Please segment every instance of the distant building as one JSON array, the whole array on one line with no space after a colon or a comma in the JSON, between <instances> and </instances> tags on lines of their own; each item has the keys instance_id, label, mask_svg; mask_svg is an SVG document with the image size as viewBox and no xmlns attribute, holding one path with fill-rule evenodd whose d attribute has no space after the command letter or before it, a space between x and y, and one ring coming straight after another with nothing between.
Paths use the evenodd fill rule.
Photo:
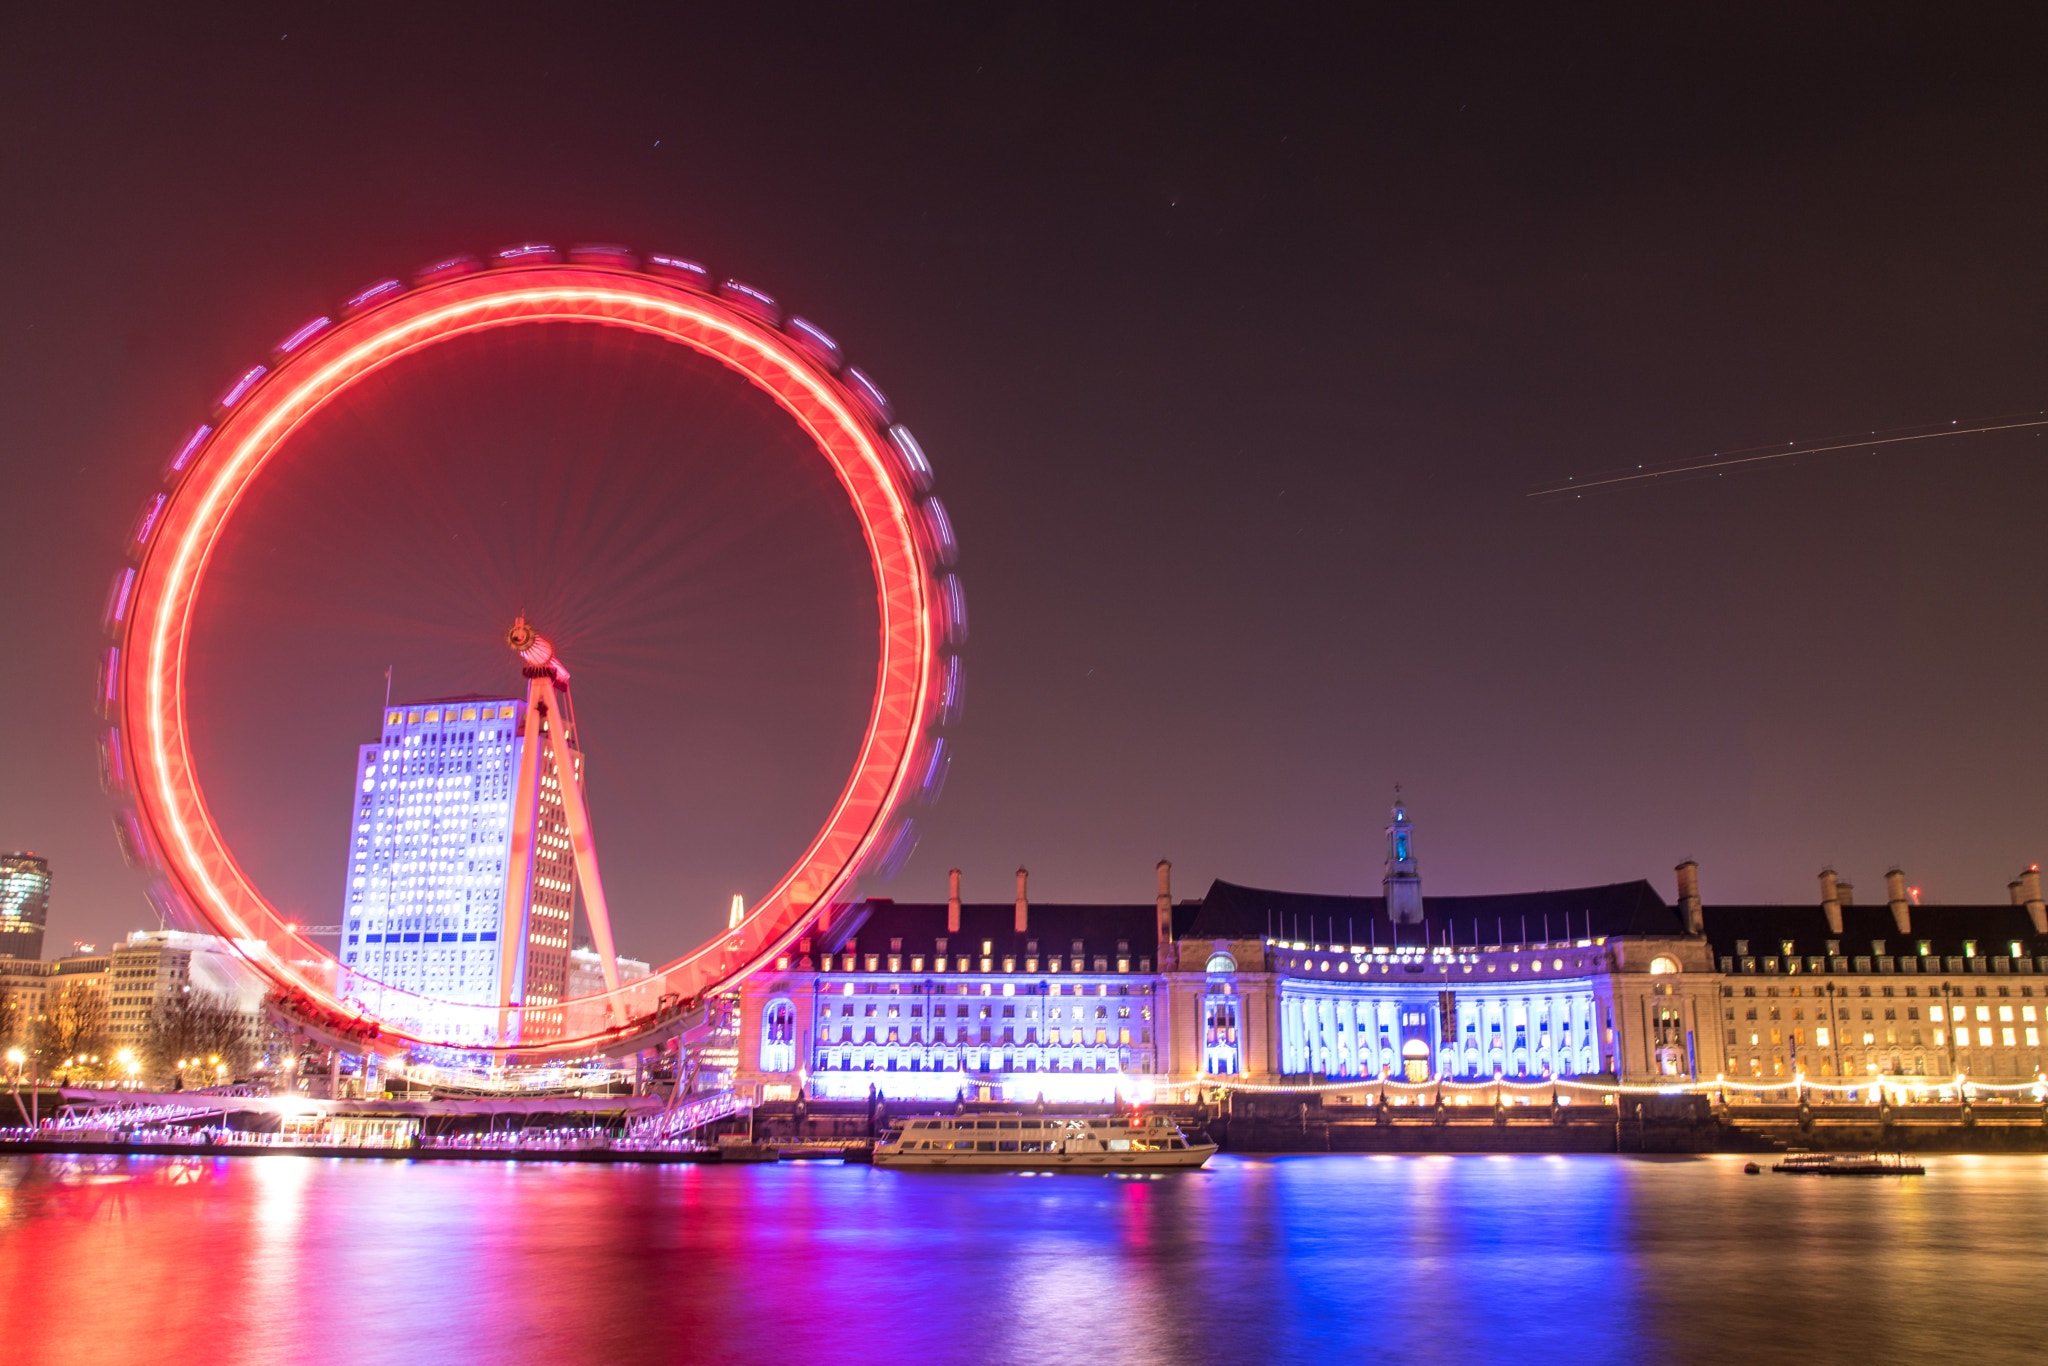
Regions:
<instances>
[{"instance_id":1,"label":"distant building","mask_svg":"<svg viewBox=\"0 0 2048 1366\"><path fill-rule=\"evenodd\" d=\"M513 954L510 1000L525 1004L524 1037L543 1038L560 1031L560 1013L542 1008L566 999L574 900L574 868L560 795L550 771L542 780L530 902L506 925L504 909L513 792L522 759L525 699L468 696L387 707L380 741L359 748L341 939L342 992L388 1020L415 1025L451 1041L484 1043L498 1036L502 954Z\"/></svg>"},{"instance_id":2,"label":"distant building","mask_svg":"<svg viewBox=\"0 0 2048 1366\"><path fill-rule=\"evenodd\" d=\"M252 1049L263 1035L265 983L228 940L211 935L172 930L134 931L108 955L106 986L109 998L109 1029L117 1047L138 1045L154 1014L180 996L199 992L226 1001L241 1014Z\"/></svg>"},{"instance_id":3,"label":"distant building","mask_svg":"<svg viewBox=\"0 0 2048 1366\"><path fill-rule=\"evenodd\" d=\"M1163 863L1154 905L1030 905L1021 869L1015 905L949 903L856 902L742 985L736 1081L770 1095L862 1096L874 1087L891 1098L1089 1101L1187 1094L1206 1084L1303 1085L1356 1079L1457 1084L1580 1078L1638 1084L1885 1076L2023 1083L2048 1064L2048 914L2035 869L2013 881L2010 906L1914 907L1895 872L1887 907L1859 912L1831 872L1817 906L1702 906L1695 864L1680 864L1676 907L1645 881L1504 895L1425 898L1405 806L1390 821L1382 897L1303 894L1214 881L1201 901L1172 902Z\"/></svg>"},{"instance_id":4,"label":"distant building","mask_svg":"<svg viewBox=\"0 0 2048 1366\"><path fill-rule=\"evenodd\" d=\"M600 956L591 947L579 947L571 950L567 966L565 999L596 995L606 990ZM621 985L647 978L653 973L651 963L619 956L615 961Z\"/></svg>"},{"instance_id":5,"label":"distant building","mask_svg":"<svg viewBox=\"0 0 2048 1366\"><path fill-rule=\"evenodd\" d=\"M0 958L40 959L47 920L51 880L47 860L30 853L0 854Z\"/></svg>"},{"instance_id":6,"label":"distant building","mask_svg":"<svg viewBox=\"0 0 2048 1366\"><path fill-rule=\"evenodd\" d=\"M110 954L79 954L56 960L0 958L0 997L5 997L19 1012L15 1024L19 1033L25 1037L34 1026L59 1008L60 997L68 991L104 1007Z\"/></svg>"}]
</instances>

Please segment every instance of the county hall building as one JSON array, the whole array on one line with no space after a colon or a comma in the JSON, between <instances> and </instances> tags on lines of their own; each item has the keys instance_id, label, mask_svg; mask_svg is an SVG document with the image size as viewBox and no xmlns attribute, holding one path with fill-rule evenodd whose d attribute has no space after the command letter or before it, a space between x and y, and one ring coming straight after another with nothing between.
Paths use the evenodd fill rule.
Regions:
<instances>
[{"instance_id":1,"label":"county hall building","mask_svg":"<svg viewBox=\"0 0 2048 1366\"><path fill-rule=\"evenodd\" d=\"M2048 920L2033 870L2011 884L2009 906L1913 906L1896 872L1884 907L1855 907L1849 886L1827 872L1819 906L1702 906L1695 864L1679 865L1676 907L1645 881L1493 896L1423 897L1410 820L1396 797L1381 897L1312 895L1213 882L1202 899L1174 901L1163 861L1151 905L1033 905L1022 869L1012 903L963 903L956 871L948 902L916 905L872 898L847 908L742 988L738 1079L766 1099L880 1093L892 1099L1099 1101L1172 1096L1213 1084L1281 1085L1381 1078L1405 1082L1604 1078L1630 1083L1891 1076L2012 1082L2040 1075L2040 1010L2048 1007Z\"/></svg>"}]
</instances>

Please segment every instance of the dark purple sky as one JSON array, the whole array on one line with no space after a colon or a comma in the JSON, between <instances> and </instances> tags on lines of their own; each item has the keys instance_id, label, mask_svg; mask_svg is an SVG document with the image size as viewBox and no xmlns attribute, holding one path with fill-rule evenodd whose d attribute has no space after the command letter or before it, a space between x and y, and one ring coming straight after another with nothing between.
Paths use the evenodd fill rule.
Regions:
<instances>
[{"instance_id":1,"label":"dark purple sky","mask_svg":"<svg viewBox=\"0 0 2048 1366\"><path fill-rule=\"evenodd\" d=\"M630 10L266 5L8 10L0 19L1 574L15 646L0 782L0 844L52 857L54 945L153 923L112 842L92 760L95 623L119 539L173 441L243 365L355 286L450 252L536 238L680 251L770 289L834 332L887 389L933 456L960 534L974 630L958 765L895 895L934 898L957 863L973 896L1001 900L1019 862L1042 900L1144 899L1163 855L1188 895L1216 876L1306 890L1376 889L1390 786L1411 795L1427 891L1489 892L1653 876L1695 856L1710 900L1808 900L1827 860L1873 895L1893 860L1935 901L1987 900L2048 847L2043 777L2048 439L2031 432L1806 459L1755 472L1557 504L1524 498L1541 480L1744 446L2048 408L2048 34L1981 11L1826 7L1275 18L1250 6L1105 22L1091 8L729 7L758 19ZM714 924L726 892L765 887L838 783L869 657L858 555L830 487L777 423L716 375L619 337L500 336L391 375L310 437L225 554L203 626L201 771L246 860L281 900L316 909L338 891L349 768L395 662L402 692L504 687L504 614L545 606L577 665L601 842L626 949L667 957Z\"/></svg>"}]
</instances>

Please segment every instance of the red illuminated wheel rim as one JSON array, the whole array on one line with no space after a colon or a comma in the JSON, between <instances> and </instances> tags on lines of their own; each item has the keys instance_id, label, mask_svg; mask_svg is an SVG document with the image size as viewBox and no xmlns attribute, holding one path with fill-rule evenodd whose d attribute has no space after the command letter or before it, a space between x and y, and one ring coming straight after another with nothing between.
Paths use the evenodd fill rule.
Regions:
<instances>
[{"instance_id":1,"label":"red illuminated wheel rim","mask_svg":"<svg viewBox=\"0 0 2048 1366\"><path fill-rule=\"evenodd\" d=\"M784 318L768 297L732 281L715 291L693 263L652 256L646 270L614 248L575 253L562 265L548 247L502 252L490 270L465 257L424 272L412 289L390 280L359 295L337 321L319 318L281 343L270 364L247 371L171 461L168 489L149 500L131 538L135 566L119 572L110 595L107 624L114 637L100 683L106 780L128 800L117 823L130 856L161 873L153 891L200 926L236 942L293 1014L370 1047L467 1046L393 1022L387 987L383 1019L337 993L337 959L299 934L244 874L209 812L188 743L185 651L207 565L245 493L292 434L367 376L442 341L525 323L589 323L649 333L715 359L764 392L805 431L848 495L861 527L878 593L880 649L876 691L853 770L820 831L740 926L615 994L549 1004L564 1020L556 1037L497 1046L498 1053L533 1057L591 1052L658 1028L661 1016L739 980L783 953L825 909L846 897L863 866L902 859L913 837L905 807L939 780L948 756L936 732L958 701L958 646L966 631L951 530L922 453L870 379L842 363L836 343L802 318Z\"/></svg>"}]
</instances>

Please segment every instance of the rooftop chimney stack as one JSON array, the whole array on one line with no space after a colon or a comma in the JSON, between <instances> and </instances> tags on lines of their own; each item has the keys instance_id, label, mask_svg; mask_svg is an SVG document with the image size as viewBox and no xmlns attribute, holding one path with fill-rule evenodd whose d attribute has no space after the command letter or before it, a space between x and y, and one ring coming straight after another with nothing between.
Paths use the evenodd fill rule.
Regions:
<instances>
[{"instance_id":1,"label":"rooftop chimney stack","mask_svg":"<svg viewBox=\"0 0 2048 1366\"><path fill-rule=\"evenodd\" d=\"M1688 859L1675 867L1680 907L1688 935L1699 935L1704 933L1702 901L1699 892L1697 862Z\"/></svg>"},{"instance_id":2,"label":"rooftop chimney stack","mask_svg":"<svg viewBox=\"0 0 2048 1366\"><path fill-rule=\"evenodd\" d=\"M1821 890L1821 902L1829 934L1838 936L1843 933L1840 897L1836 872L1831 868L1826 868L1819 875Z\"/></svg>"},{"instance_id":3,"label":"rooftop chimney stack","mask_svg":"<svg viewBox=\"0 0 2048 1366\"><path fill-rule=\"evenodd\" d=\"M1027 870L1020 866L1016 875L1016 895L1014 932L1020 936L1028 932Z\"/></svg>"},{"instance_id":4,"label":"rooftop chimney stack","mask_svg":"<svg viewBox=\"0 0 2048 1366\"><path fill-rule=\"evenodd\" d=\"M1170 862L1162 858L1157 865L1156 913L1158 950L1163 971L1168 947L1173 941L1171 910L1172 906L1170 886Z\"/></svg>"},{"instance_id":5,"label":"rooftop chimney stack","mask_svg":"<svg viewBox=\"0 0 2048 1366\"><path fill-rule=\"evenodd\" d=\"M947 927L949 935L959 934L961 926L961 902L960 885L961 873L957 867L949 871L949 893Z\"/></svg>"},{"instance_id":6,"label":"rooftop chimney stack","mask_svg":"<svg viewBox=\"0 0 2048 1366\"><path fill-rule=\"evenodd\" d=\"M2008 890L2010 903L2015 906L2023 906L2025 902L2022 879L2017 877L2008 883Z\"/></svg>"},{"instance_id":7,"label":"rooftop chimney stack","mask_svg":"<svg viewBox=\"0 0 2048 1366\"><path fill-rule=\"evenodd\" d=\"M1853 884L1845 879L1838 879L1836 886L1837 896L1841 905L1845 907L1854 907L1854 891Z\"/></svg>"},{"instance_id":8,"label":"rooftop chimney stack","mask_svg":"<svg viewBox=\"0 0 2048 1366\"><path fill-rule=\"evenodd\" d=\"M1886 886L1889 905L1900 934L1911 934L1910 917L1911 904L1908 899L1903 872L1896 867L1886 873Z\"/></svg>"},{"instance_id":9,"label":"rooftop chimney stack","mask_svg":"<svg viewBox=\"0 0 2048 1366\"><path fill-rule=\"evenodd\" d=\"M2025 899L2024 903L2037 935L2048 935L2048 902L2044 902L2041 890L2041 877L2039 868L2036 864L2022 873L2020 879Z\"/></svg>"}]
</instances>

